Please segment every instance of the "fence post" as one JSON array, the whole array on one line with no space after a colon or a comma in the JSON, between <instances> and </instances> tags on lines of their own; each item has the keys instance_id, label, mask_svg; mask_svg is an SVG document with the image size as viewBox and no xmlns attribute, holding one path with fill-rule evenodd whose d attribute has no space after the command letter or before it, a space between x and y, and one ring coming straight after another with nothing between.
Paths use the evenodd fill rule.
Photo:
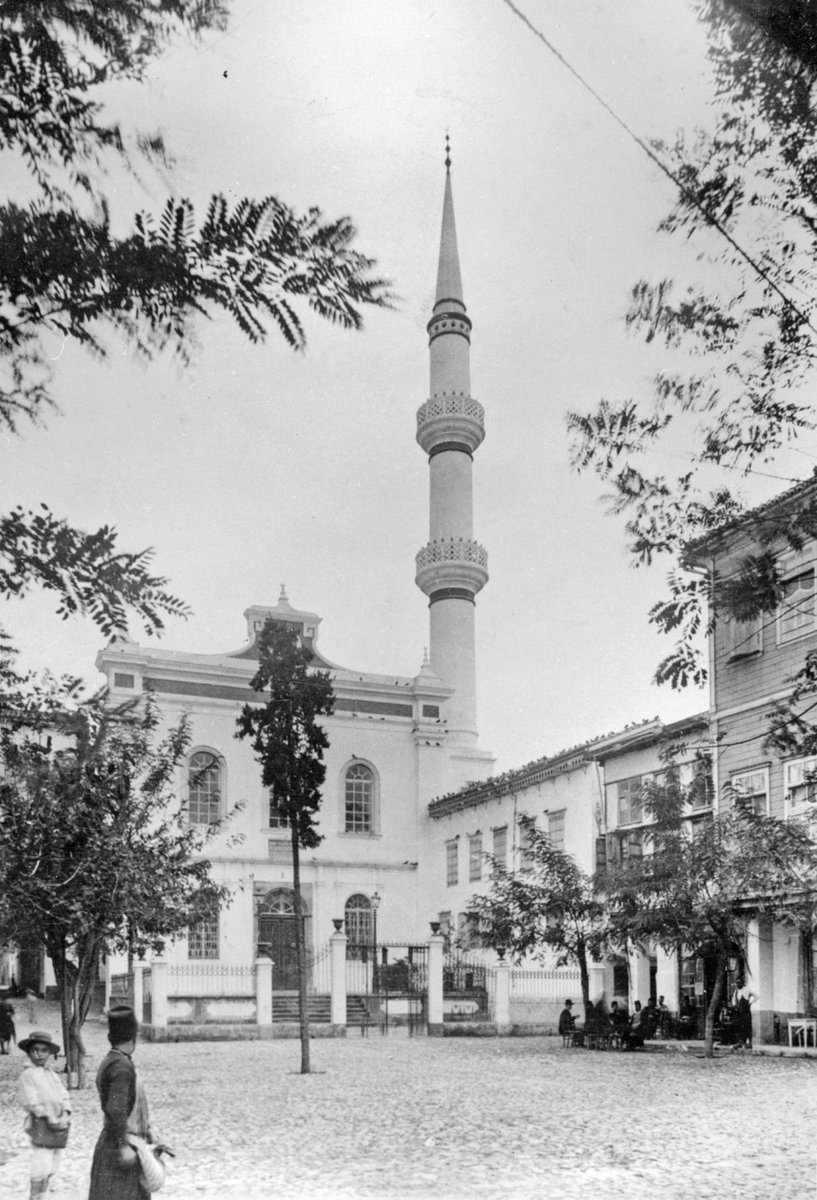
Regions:
<instances>
[{"instance_id":1,"label":"fence post","mask_svg":"<svg viewBox=\"0 0 817 1200\"><path fill-rule=\"evenodd\" d=\"M444 937L439 933L433 933L428 940L428 1032L429 1036L443 1036L443 963Z\"/></svg>"},{"instance_id":2,"label":"fence post","mask_svg":"<svg viewBox=\"0 0 817 1200\"><path fill-rule=\"evenodd\" d=\"M494 1022L499 1034L506 1035L510 1033L510 965L503 959L497 963L495 970Z\"/></svg>"},{"instance_id":3,"label":"fence post","mask_svg":"<svg viewBox=\"0 0 817 1200\"><path fill-rule=\"evenodd\" d=\"M330 936L331 971L331 1021L335 1034L345 1037L347 1022L346 959L347 934L340 928Z\"/></svg>"},{"instance_id":4,"label":"fence post","mask_svg":"<svg viewBox=\"0 0 817 1200\"><path fill-rule=\"evenodd\" d=\"M153 959L152 966L151 991L152 995L152 1027L154 1031L154 1035L159 1034L158 1040L163 1040L167 1033L168 1021L168 965L166 961L159 959Z\"/></svg>"},{"instance_id":5,"label":"fence post","mask_svg":"<svg viewBox=\"0 0 817 1200\"><path fill-rule=\"evenodd\" d=\"M103 1012L107 1013L111 1006L111 993L112 987L111 983L112 975L110 958L107 958L105 963L104 982L104 993Z\"/></svg>"},{"instance_id":6,"label":"fence post","mask_svg":"<svg viewBox=\"0 0 817 1200\"><path fill-rule=\"evenodd\" d=\"M271 959L265 956L255 959L256 1020L261 1038L271 1036L272 1018L272 974L273 964Z\"/></svg>"},{"instance_id":7,"label":"fence post","mask_svg":"<svg viewBox=\"0 0 817 1200\"><path fill-rule=\"evenodd\" d=\"M132 998L132 1006L141 1024L143 1013L143 964L140 960L133 963L132 987L133 991Z\"/></svg>"}]
</instances>

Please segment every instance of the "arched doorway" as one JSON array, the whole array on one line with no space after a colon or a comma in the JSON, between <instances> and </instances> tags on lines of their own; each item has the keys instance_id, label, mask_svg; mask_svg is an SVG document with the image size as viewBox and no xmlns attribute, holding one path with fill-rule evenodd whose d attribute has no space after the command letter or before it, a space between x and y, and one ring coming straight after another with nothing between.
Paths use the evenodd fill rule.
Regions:
<instances>
[{"instance_id":1,"label":"arched doorway","mask_svg":"<svg viewBox=\"0 0 817 1200\"><path fill-rule=\"evenodd\" d=\"M296 991L298 986L296 943L296 927L297 917L294 890L279 887L267 893L258 908L258 953L267 955L274 961L273 980L275 991ZM307 940L306 919L304 925L305 945Z\"/></svg>"}]
</instances>

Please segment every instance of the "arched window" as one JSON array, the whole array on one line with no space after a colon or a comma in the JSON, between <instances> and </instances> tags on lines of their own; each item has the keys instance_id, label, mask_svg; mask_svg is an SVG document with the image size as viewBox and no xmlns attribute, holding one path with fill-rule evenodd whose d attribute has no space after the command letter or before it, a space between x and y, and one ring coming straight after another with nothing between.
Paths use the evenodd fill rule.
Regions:
<instances>
[{"instance_id":1,"label":"arched window","mask_svg":"<svg viewBox=\"0 0 817 1200\"><path fill-rule=\"evenodd\" d=\"M372 908L370 898L363 894L353 894L347 901L345 907L345 930L347 937L347 957L368 961L368 952L373 946L373 931Z\"/></svg>"},{"instance_id":2,"label":"arched window","mask_svg":"<svg viewBox=\"0 0 817 1200\"><path fill-rule=\"evenodd\" d=\"M190 757L188 769L188 821L194 825L210 825L216 823L221 815L222 771L218 757L210 751L197 751Z\"/></svg>"},{"instance_id":3,"label":"arched window","mask_svg":"<svg viewBox=\"0 0 817 1200\"><path fill-rule=\"evenodd\" d=\"M375 782L373 770L362 763L355 763L346 771L345 780L344 809L344 830L348 833L374 833L375 823L374 818Z\"/></svg>"}]
</instances>

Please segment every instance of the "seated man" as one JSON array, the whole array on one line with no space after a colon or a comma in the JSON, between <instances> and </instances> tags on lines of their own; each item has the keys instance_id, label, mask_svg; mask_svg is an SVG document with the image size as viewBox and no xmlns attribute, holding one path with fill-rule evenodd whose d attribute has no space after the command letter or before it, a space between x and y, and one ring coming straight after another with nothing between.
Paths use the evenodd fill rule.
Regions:
<instances>
[{"instance_id":1,"label":"seated man","mask_svg":"<svg viewBox=\"0 0 817 1200\"><path fill-rule=\"evenodd\" d=\"M582 1044L578 1039L580 1035L577 1034L575 1028L576 1021L572 1013L572 1000L568 998L565 1002L565 1006L559 1016L558 1031L563 1037L565 1044Z\"/></svg>"},{"instance_id":2,"label":"seated man","mask_svg":"<svg viewBox=\"0 0 817 1200\"><path fill-rule=\"evenodd\" d=\"M620 1034L629 1024L629 1018L626 1009L620 1008L617 1001L613 1000L611 1003L610 1015L610 1019L616 1032Z\"/></svg>"},{"instance_id":3,"label":"seated man","mask_svg":"<svg viewBox=\"0 0 817 1200\"><path fill-rule=\"evenodd\" d=\"M646 1032L641 1003L637 999L634 1003L634 1009L628 1028L622 1031L621 1038L623 1049L643 1048Z\"/></svg>"}]
</instances>

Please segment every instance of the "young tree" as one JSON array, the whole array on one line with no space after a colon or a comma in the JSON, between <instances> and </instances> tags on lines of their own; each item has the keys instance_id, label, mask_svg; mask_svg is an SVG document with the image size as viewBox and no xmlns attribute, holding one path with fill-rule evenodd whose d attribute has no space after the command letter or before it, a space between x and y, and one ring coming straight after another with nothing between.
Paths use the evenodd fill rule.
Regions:
<instances>
[{"instance_id":1,"label":"young tree","mask_svg":"<svg viewBox=\"0 0 817 1200\"><path fill-rule=\"evenodd\" d=\"M497 950L506 948L517 961L528 955L546 961L558 954L560 966L571 961L579 967L583 1002L586 1007L589 1000L589 963L601 949L604 923L602 905L592 879L580 870L572 856L553 846L548 835L537 828L532 818L523 818L521 825L527 865L516 871L509 871L491 855L486 855L492 870L491 887L488 893L472 897L469 913L480 932L483 942Z\"/></svg>"},{"instance_id":2,"label":"young tree","mask_svg":"<svg viewBox=\"0 0 817 1200\"><path fill-rule=\"evenodd\" d=\"M102 694L70 712L54 710L29 724L29 729L2 730L2 774L0 781L0 924L8 941L43 945L52 962L58 986L69 1080L83 1086L85 1051L81 1032L90 1007L102 955L114 951L142 954L148 950L160 951L167 940L216 910L228 891L209 878L210 863L201 855L213 831L187 827L176 793L177 771L189 743L188 729L184 721L158 740L159 715L152 699L111 710Z\"/></svg>"},{"instance_id":3,"label":"young tree","mask_svg":"<svg viewBox=\"0 0 817 1200\"><path fill-rule=\"evenodd\" d=\"M105 97L118 81L140 82L174 37L225 29L227 6L220 0L123 0L94 5L82 0L5 0L0 11L0 147L28 181L17 196L0 199L0 429L13 433L25 420L40 421L53 406L50 336L71 337L101 358L107 353L106 331L146 360L168 347L184 362L195 346L195 319L227 313L253 344L262 341L273 326L293 349L306 345L299 301L329 321L351 329L361 328L363 306L389 304L386 284L373 275L374 261L353 248L355 229L347 217L327 222L316 207L299 216L274 196L228 202L215 194L198 224L190 200L172 195L157 216L142 212L114 220L109 193L128 194L113 178L118 171L137 181L137 169L173 166L160 136L126 133L106 115ZM150 632L161 631L163 616L184 614L186 609L149 570L150 552L119 552L114 529L107 525L90 534L76 529L46 508L34 513L19 508L0 520L0 597L21 596L35 583L58 593L61 613L88 613L104 632L125 632L127 611L137 614Z\"/></svg>"},{"instance_id":4,"label":"young tree","mask_svg":"<svg viewBox=\"0 0 817 1200\"><path fill-rule=\"evenodd\" d=\"M650 843L644 856L610 866L600 883L606 894L609 942L620 947L635 946L645 951L657 945L668 951L715 958L715 985L708 997L705 1024L705 1055L713 1057L715 1022L724 998L727 961L743 946L749 918L765 916L794 928L811 928L817 901L817 847L805 824L763 816L735 794L714 816L689 822L690 788L682 785L675 755L670 755L660 781L642 785L642 803L653 822L648 828Z\"/></svg>"},{"instance_id":5,"label":"young tree","mask_svg":"<svg viewBox=\"0 0 817 1200\"><path fill-rule=\"evenodd\" d=\"M815 428L811 391L805 388L817 360L815 305L817 290L817 108L813 102L817 70L817 11L810 0L700 0L696 7L708 27L716 93L713 130L681 134L673 146L656 145L678 180L676 204L659 227L669 235L690 239L690 275L681 281L641 279L634 287L627 325L648 342L661 347L665 361L646 396L602 400L594 412L569 415L575 467L593 469L612 489L612 512L625 516L628 545L637 565L673 560L668 597L651 611L651 622L677 639L674 649L658 667L656 679L676 687L705 682L699 634L719 610L739 616L773 611L782 592L774 554L748 556L737 588L713 587L686 566L685 545L743 512L742 478L754 471L774 474L778 452ZM795 548L817 532L817 505L808 497L799 513L764 522L763 546L782 540ZM667 456L686 460L679 473L667 468Z\"/></svg>"},{"instance_id":6,"label":"young tree","mask_svg":"<svg viewBox=\"0 0 817 1200\"><path fill-rule=\"evenodd\" d=\"M262 785L269 790L271 810L290 827L296 920L296 939L302 1074L310 1071L306 959L300 873L300 850L316 847L322 839L316 828L316 818L321 802L321 789L326 773L322 752L330 745L325 729L316 718L332 714L334 694L329 673L309 669L314 654L301 640L293 625L268 618L258 636L259 667L250 684L255 691L268 693L263 703L245 705L238 719L237 738L250 738L255 755L262 768Z\"/></svg>"}]
</instances>

